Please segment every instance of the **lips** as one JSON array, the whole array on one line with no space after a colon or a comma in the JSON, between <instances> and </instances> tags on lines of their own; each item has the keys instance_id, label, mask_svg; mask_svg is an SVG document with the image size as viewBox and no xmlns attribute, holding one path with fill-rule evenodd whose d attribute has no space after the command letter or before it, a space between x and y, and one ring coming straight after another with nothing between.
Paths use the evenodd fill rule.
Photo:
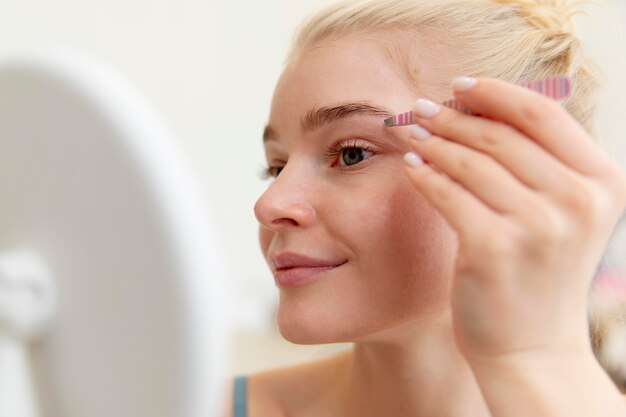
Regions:
<instances>
[{"instance_id":1,"label":"lips","mask_svg":"<svg viewBox=\"0 0 626 417\"><path fill-rule=\"evenodd\" d=\"M303 285L319 277L324 273L345 264L348 260L327 260L314 258L291 252L281 252L283 253L273 254L268 257L269 263L275 278L276 285L285 288Z\"/></svg>"}]
</instances>

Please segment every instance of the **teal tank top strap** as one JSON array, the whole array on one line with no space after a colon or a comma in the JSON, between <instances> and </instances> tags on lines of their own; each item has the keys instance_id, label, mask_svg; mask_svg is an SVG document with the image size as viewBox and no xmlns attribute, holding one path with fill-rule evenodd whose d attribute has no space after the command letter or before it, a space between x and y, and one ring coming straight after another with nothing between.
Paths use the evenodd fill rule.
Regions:
<instances>
[{"instance_id":1,"label":"teal tank top strap","mask_svg":"<svg viewBox=\"0 0 626 417\"><path fill-rule=\"evenodd\" d=\"M233 416L236 417L247 417L248 412L247 409L247 378L244 376L237 376L234 381L234 394L233 407L234 405Z\"/></svg>"}]
</instances>

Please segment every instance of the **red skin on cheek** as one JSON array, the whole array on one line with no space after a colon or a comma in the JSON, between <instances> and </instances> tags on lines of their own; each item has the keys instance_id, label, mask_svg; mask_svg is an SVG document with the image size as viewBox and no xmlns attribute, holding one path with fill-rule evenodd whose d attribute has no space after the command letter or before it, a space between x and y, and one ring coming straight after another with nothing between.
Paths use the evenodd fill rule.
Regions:
<instances>
[{"instance_id":1,"label":"red skin on cheek","mask_svg":"<svg viewBox=\"0 0 626 417\"><path fill-rule=\"evenodd\" d=\"M393 281L384 292L390 294L389 304L395 304L396 313L400 315L408 314L413 315L439 310L448 306L448 296L451 276L453 269L456 244L454 232L450 229L441 216L412 188L397 187L388 197L384 206L376 208L377 216L384 216L384 220L380 222L374 238L378 251L378 259L385 264L381 269L389 271L388 278Z\"/></svg>"}]
</instances>

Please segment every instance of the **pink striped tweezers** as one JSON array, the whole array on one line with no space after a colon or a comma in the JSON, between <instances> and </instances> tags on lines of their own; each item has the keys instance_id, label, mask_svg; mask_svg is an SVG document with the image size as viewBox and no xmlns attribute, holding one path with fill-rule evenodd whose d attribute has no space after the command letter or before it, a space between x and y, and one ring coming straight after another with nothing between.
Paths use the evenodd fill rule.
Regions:
<instances>
[{"instance_id":1,"label":"pink striped tweezers","mask_svg":"<svg viewBox=\"0 0 626 417\"><path fill-rule=\"evenodd\" d=\"M520 84L520 86L530 89L543 94L553 99L558 100L565 98L571 93L572 85L571 80L567 75L562 75ZM388 118L384 120L385 125L389 127L412 125L417 124L412 111L410 111ZM468 114L473 114L470 110L462 106L455 98L441 103L442 105L459 111Z\"/></svg>"}]
</instances>

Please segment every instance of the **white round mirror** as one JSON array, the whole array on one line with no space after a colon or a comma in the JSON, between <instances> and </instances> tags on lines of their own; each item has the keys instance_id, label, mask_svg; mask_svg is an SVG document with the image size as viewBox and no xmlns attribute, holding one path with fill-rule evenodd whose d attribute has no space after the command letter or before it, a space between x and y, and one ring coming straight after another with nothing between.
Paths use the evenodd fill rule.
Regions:
<instances>
[{"instance_id":1,"label":"white round mirror","mask_svg":"<svg viewBox=\"0 0 626 417\"><path fill-rule=\"evenodd\" d=\"M170 133L128 83L101 64L85 58L40 58L0 60L0 370L0 417L144 417L208 417L218 412L227 349L226 342L224 271L209 208Z\"/></svg>"}]
</instances>

